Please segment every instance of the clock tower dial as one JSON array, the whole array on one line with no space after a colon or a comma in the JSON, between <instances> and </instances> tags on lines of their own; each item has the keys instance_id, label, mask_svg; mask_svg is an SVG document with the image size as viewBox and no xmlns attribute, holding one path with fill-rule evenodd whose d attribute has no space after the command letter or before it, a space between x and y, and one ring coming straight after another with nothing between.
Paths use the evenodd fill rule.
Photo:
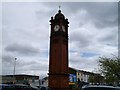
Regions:
<instances>
[{"instance_id":1,"label":"clock tower dial","mask_svg":"<svg viewBox=\"0 0 120 90\"><path fill-rule=\"evenodd\" d=\"M54 31L57 31L61 28L60 27L59 25L55 25L54 27Z\"/></svg>"},{"instance_id":2,"label":"clock tower dial","mask_svg":"<svg viewBox=\"0 0 120 90\"><path fill-rule=\"evenodd\" d=\"M57 14L53 17L52 16L50 22L51 28L50 41L50 45L49 60L49 86L51 89L52 90L68 90L69 85L69 81L68 66L68 23L69 25L68 19L65 19L65 17L61 12L61 10L59 10Z\"/></svg>"},{"instance_id":3,"label":"clock tower dial","mask_svg":"<svg viewBox=\"0 0 120 90\"><path fill-rule=\"evenodd\" d=\"M65 32L65 28L62 24L62 31Z\"/></svg>"}]
</instances>

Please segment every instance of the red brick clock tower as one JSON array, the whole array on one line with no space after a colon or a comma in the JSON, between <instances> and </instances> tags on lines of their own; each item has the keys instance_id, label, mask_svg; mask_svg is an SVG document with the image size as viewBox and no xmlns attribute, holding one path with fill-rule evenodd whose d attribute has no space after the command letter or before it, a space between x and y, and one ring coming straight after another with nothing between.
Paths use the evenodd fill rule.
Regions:
<instances>
[{"instance_id":1,"label":"red brick clock tower","mask_svg":"<svg viewBox=\"0 0 120 90\"><path fill-rule=\"evenodd\" d=\"M51 27L50 43L50 53L49 60L50 58L49 63L49 86L51 89L52 90L69 90L68 87L69 89L68 82L69 84L68 79L69 79L68 70L68 23L69 25L68 19L65 19L65 17L61 12L61 10L59 10L57 14L56 13L55 17L51 17L51 21L50 19L51 25L50 23Z\"/></svg>"}]
</instances>

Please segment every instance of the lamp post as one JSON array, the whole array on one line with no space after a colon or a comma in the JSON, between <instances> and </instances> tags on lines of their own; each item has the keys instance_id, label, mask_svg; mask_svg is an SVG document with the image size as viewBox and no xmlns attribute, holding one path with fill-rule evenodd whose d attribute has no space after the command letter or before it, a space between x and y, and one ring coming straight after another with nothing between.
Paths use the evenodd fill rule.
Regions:
<instances>
[{"instance_id":1,"label":"lamp post","mask_svg":"<svg viewBox=\"0 0 120 90\"><path fill-rule=\"evenodd\" d=\"M13 84L15 81L15 70L16 62L17 58L15 58L14 62L14 66L13 77Z\"/></svg>"}]
</instances>

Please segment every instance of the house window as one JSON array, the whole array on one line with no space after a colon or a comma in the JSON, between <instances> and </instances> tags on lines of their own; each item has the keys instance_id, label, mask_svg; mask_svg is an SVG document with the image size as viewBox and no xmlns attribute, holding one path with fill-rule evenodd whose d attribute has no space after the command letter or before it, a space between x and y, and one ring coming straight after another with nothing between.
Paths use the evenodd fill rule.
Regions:
<instances>
[{"instance_id":1,"label":"house window","mask_svg":"<svg viewBox=\"0 0 120 90\"><path fill-rule=\"evenodd\" d=\"M81 75L82 77L82 74Z\"/></svg>"}]
</instances>

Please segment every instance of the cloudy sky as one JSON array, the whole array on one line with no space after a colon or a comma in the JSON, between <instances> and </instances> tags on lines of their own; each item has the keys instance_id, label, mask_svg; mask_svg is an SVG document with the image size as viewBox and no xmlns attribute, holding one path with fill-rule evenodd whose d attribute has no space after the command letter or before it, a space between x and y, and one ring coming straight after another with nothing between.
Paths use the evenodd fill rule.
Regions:
<instances>
[{"instance_id":1,"label":"cloudy sky","mask_svg":"<svg viewBox=\"0 0 120 90\"><path fill-rule=\"evenodd\" d=\"M48 71L49 61L49 56L50 24L49 19L50 21L51 16L55 16L55 15L58 11L58 6L61 5L61 8L62 12L68 19L70 23L69 26L69 66L77 69L89 71L97 71L94 69L98 68L98 58L101 56L111 57L119 55L118 54L118 3L116 2L85 2L87 3L79 2L75 3L67 2L58 2L54 3L52 2L48 3L48 2L44 3L40 2L6 2L2 3L2 52L2 74L13 74L13 70L14 62L15 58L17 58L16 65L16 74L22 74L39 75L40 77L41 78L47 75Z\"/></svg>"}]
</instances>

